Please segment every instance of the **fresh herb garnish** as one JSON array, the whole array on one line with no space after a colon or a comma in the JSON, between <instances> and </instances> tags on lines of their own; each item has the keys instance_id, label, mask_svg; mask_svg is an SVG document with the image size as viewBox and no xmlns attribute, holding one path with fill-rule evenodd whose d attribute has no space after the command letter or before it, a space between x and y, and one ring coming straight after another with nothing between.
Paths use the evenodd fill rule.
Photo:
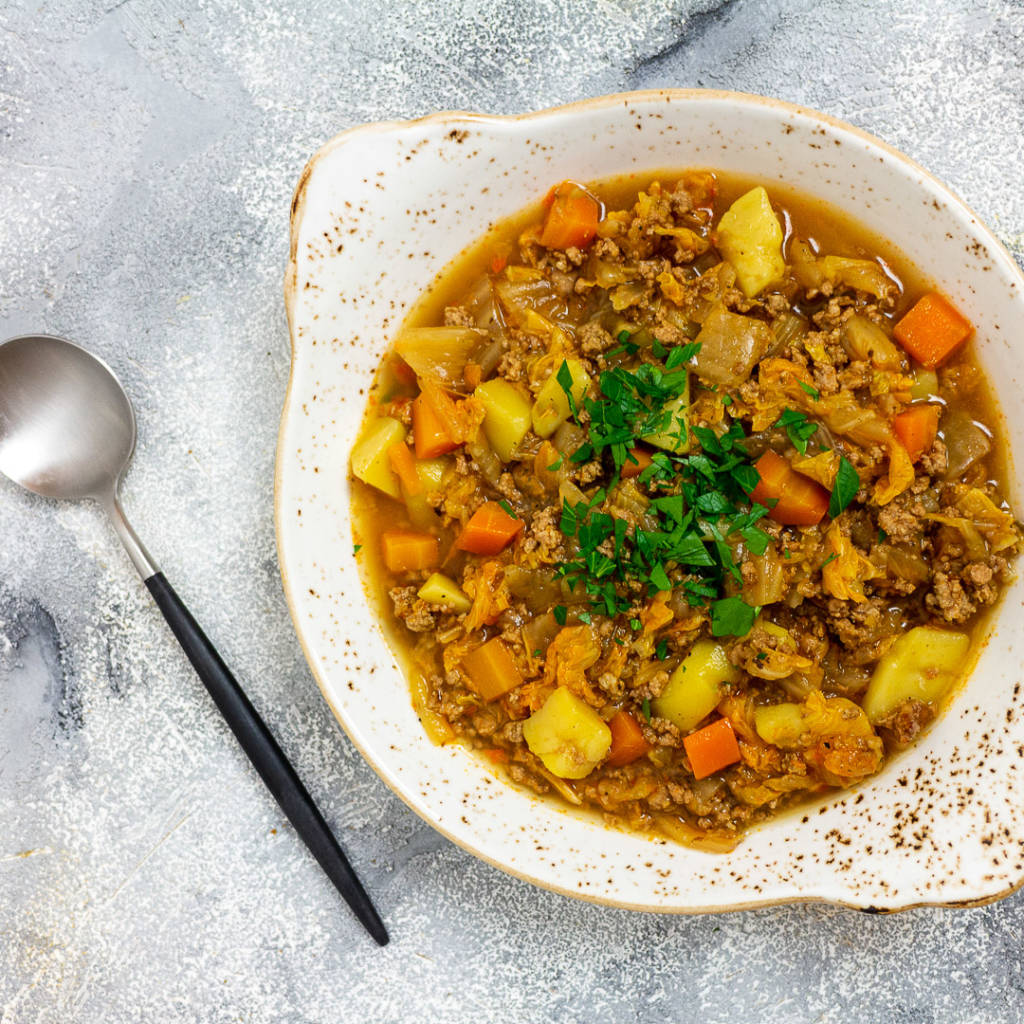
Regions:
<instances>
[{"instance_id":1,"label":"fresh herb garnish","mask_svg":"<svg viewBox=\"0 0 1024 1024\"><path fill-rule=\"evenodd\" d=\"M613 617L636 608L638 600L680 587L690 605L698 608L720 600L726 579L742 582L738 561L741 549L756 555L764 554L772 540L757 523L769 510L749 499L760 479L745 446L746 434L738 421L724 429L687 425L685 401L689 384L685 365L701 348L697 342L669 348L654 339L650 352L664 363L644 362L631 371L619 365L603 371L598 381L598 395L582 399L588 422L586 440L567 456L574 465L599 459L612 468L609 482L586 499L573 502L562 498L560 531L573 541L573 556L557 568L555 576L589 598L590 611ZM656 451L631 486L645 488L643 520L622 514L621 470L635 461L629 452L638 442L657 433L691 442ZM715 615L722 635L736 635L751 616L727 603ZM640 631L642 622L634 616L629 625Z\"/></svg>"},{"instance_id":2,"label":"fresh herb garnish","mask_svg":"<svg viewBox=\"0 0 1024 1024\"><path fill-rule=\"evenodd\" d=\"M815 401L820 400L820 391L804 381L798 381L799 387Z\"/></svg>"},{"instance_id":3,"label":"fresh herb garnish","mask_svg":"<svg viewBox=\"0 0 1024 1024\"><path fill-rule=\"evenodd\" d=\"M517 519L519 518L509 502L505 499L500 499L498 503L501 508L513 519Z\"/></svg>"},{"instance_id":4,"label":"fresh herb garnish","mask_svg":"<svg viewBox=\"0 0 1024 1024\"><path fill-rule=\"evenodd\" d=\"M801 455L806 454L808 440L817 430L817 425L807 419L805 414L787 407L775 423L776 427L784 428L791 442Z\"/></svg>"},{"instance_id":5,"label":"fresh herb garnish","mask_svg":"<svg viewBox=\"0 0 1024 1024\"><path fill-rule=\"evenodd\" d=\"M739 597L728 597L713 602L711 606L711 617L712 635L716 637L731 636L745 636L751 628L760 608L749 605Z\"/></svg>"},{"instance_id":6,"label":"fresh herb garnish","mask_svg":"<svg viewBox=\"0 0 1024 1024\"><path fill-rule=\"evenodd\" d=\"M567 617L567 608L561 605L557 605L552 608L552 613L558 625L563 627L566 623Z\"/></svg>"},{"instance_id":7,"label":"fresh herb garnish","mask_svg":"<svg viewBox=\"0 0 1024 1024\"><path fill-rule=\"evenodd\" d=\"M880 544L884 542L887 538L887 534L885 530L880 528L877 535L877 543Z\"/></svg>"},{"instance_id":8,"label":"fresh herb garnish","mask_svg":"<svg viewBox=\"0 0 1024 1024\"><path fill-rule=\"evenodd\" d=\"M625 329L621 330L617 336L619 343L623 345L628 342L631 337L631 332Z\"/></svg>"},{"instance_id":9,"label":"fresh herb garnish","mask_svg":"<svg viewBox=\"0 0 1024 1024\"><path fill-rule=\"evenodd\" d=\"M648 723L650 723L652 715L651 714L651 707L649 698L644 698L642 705L642 712Z\"/></svg>"},{"instance_id":10,"label":"fresh herb garnish","mask_svg":"<svg viewBox=\"0 0 1024 1024\"><path fill-rule=\"evenodd\" d=\"M556 461L550 465L546 467L549 472L554 472L561 468L564 460L564 455L560 453Z\"/></svg>"},{"instance_id":11,"label":"fresh herb garnish","mask_svg":"<svg viewBox=\"0 0 1024 1024\"><path fill-rule=\"evenodd\" d=\"M655 650L655 654L658 660L663 661L668 657L668 640L665 638L661 638L656 645Z\"/></svg>"},{"instance_id":12,"label":"fresh herb garnish","mask_svg":"<svg viewBox=\"0 0 1024 1024\"><path fill-rule=\"evenodd\" d=\"M363 545L361 544L353 544L353 555L357 554L362 549Z\"/></svg>"},{"instance_id":13,"label":"fresh herb garnish","mask_svg":"<svg viewBox=\"0 0 1024 1024\"><path fill-rule=\"evenodd\" d=\"M832 518L836 518L850 503L856 495L860 487L860 479L855 469L845 456L840 456L839 465L829 502L828 515Z\"/></svg>"}]
</instances>

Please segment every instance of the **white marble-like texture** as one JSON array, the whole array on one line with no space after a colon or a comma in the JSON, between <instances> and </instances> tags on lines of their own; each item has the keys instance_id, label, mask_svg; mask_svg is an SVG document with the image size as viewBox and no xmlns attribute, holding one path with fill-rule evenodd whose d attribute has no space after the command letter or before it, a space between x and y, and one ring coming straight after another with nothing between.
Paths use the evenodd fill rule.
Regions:
<instances>
[{"instance_id":1,"label":"white marble-like texture","mask_svg":"<svg viewBox=\"0 0 1024 1024\"><path fill-rule=\"evenodd\" d=\"M972 911L922 910L884 919L816 905L694 919L645 916L598 908L537 890L478 862L433 832L387 790L336 727L306 668L281 595L273 533L272 474L277 422L289 365L281 297L290 192L307 156L336 131L363 121L414 116L446 107L510 113L627 88L698 85L758 92L818 107L882 136L937 173L974 207L1024 264L1024 8L1020 0L674 0L428 0L398 3L225 0L176 5L163 0L16 2L0 6L0 337L36 330L68 334L107 358L137 402L141 441L124 499L137 528L266 716L345 844L392 930L393 944L379 951L353 921L234 745L110 532L93 508L50 505L0 482L0 1022L434 1022L877 1022L1020 1021L1024 1016L1024 896Z\"/></svg>"}]
</instances>

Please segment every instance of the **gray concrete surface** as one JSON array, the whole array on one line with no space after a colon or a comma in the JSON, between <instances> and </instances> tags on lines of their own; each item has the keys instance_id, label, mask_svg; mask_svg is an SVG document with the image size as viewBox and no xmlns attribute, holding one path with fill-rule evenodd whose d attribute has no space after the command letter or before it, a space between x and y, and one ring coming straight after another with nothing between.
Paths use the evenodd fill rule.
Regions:
<instances>
[{"instance_id":1,"label":"gray concrete surface","mask_svg":"<svg viewBox=\"0 0 1024 1024\"><path fill-rule=\"evenodd\" d=\"M381 952L363 935L301 847L220 723L108 529L91 507L57 507L0 484L0 1022L18 1022L560 1022L992 1022L1024 1019L1023 898L968 912L923 910L885 919L812 905L701 919L662 918L601 909L536 890L478 862L436 834L387 791L334 724L306 668L280 592L272 523L272 463L289 356L281 298L290 190L307 156L332 134L356 123L454 108L510 113L617 90L661 85L723 87L780 96L842 116L909 152L966 198L1024 261L1024 8L1019 0L731 0L544 0L395 3L226 0L179 7L165 0L17 2L0 7L0 336L38 329L69 334L103 355L123 378L138 406L141 442L125 499L136 526L265 713L344 841L392 929L393 945Z\"/></svg>"}]
</instances>

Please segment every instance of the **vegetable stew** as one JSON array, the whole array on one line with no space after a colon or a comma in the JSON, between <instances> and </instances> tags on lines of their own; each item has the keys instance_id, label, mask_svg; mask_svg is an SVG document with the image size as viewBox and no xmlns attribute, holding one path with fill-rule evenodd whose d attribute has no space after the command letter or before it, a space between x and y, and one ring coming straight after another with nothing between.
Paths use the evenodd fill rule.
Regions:
<instances>
[{"instance_id":1,"label":"vegetable stew","mask_svg":"<svg viewBox=\"0 0 1024 1024\"><path fill-rule=\"evenodd\" d=\"M713 849L729 849L745 828L810 795L857 784L920 735L969 666L1020 546L1021 532L1005 500L999 419L971 347L972 326L950 298L930 288L902 256L830 209L790 191L704 170L592 184L562 182L536 207L495 228L435 283L407 321L381 365L351 464L358 555L409 671L414 707L435 742L464 741L521 785L603 813L613 823Z\"/></svg>"}]
</instances>

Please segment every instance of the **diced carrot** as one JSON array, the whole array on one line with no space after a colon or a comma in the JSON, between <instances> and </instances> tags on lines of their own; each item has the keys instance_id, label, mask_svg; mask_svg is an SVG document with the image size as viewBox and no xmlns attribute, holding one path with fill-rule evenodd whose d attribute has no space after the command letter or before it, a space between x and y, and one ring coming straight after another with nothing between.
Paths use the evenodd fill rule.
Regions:
<instances>
[{"instance_id":1,"label":"diced carrot","mask_svg":"<svg viewBox=\"0 0 1024 1024\"><path fill-rule=\"evenodd\" d=\"M464 368L463 376L464 380L468 387L475 388L481 383L482 377L482 368L480 364L473 362L467 362Z\"/></svg>"},{"instance_id":2,"label":"diced carrot","mask_svg":"<svg viewBox=\"0 0 1024 1024\"><path fill-rule=\"evenodd\" d=\"M430 534L400 529L385 531L381 536L383 556L386 567L393 573L409 572L436 567L439 563L439 545L437 537Z\"/></svg>"},{"instance_id":3,"label":"diced carrot","mask_svg":"<svg viewBox=\"0 0 1024 1024\"><path fill-rule=\"evenodd\" d=\"M547 248L566 249L572 247L582 248L589 244L595 236L601 212L600 204L596 198L581 186L571 181L564 181L554 189L553 196L544 223L540 238L540 244Z\"/></svg>"},{"instance_id":4,"label":"diced carrot","mask_svg":"<svg viewBox=\"0 0 1024 1024\"><path fill-rule=\"evenodd\" d=\"M938 293L930 293L923 296L894 327L893 334L907 352L923 366L930 369L937 367L961 344L969 337L973 330L972 326L948 300Z\"/></svg>"},{"instance_id":5,"label":"diced carrot","mask_svg":"<svg viewBox=\"0 0 1024 1024\"><path fill-rule=\"evenodd\" d=\"M389 446L387 454L391 467L399 480L403 494L406 498L418 496L424 488L416 468L415 460L411 451L404 441Z\"/></svg>"},{"instance_id":6,"label":"diced carrot","mask_svg":"<svg viewBox=\"0 0 1024 1024\"><path fill-rule=\"evenodd\" d=\"M508 260L504 255L496 255L491 259L490 267L493 274L498 274L506 267Z\"/></svg>"},{"instance_id":7,"label":"diced carrot","mask_svg":"<svg viewBox=\"0 0 1024 1024\"><path fill-rule=\"evenodd\" d=\"M639 476L641 472L652 464L651 455L645 450L639 447L629 448L629 455L635 462L627 458L622 467L620 475L624 479L631 479Z\"/></svg>"},{"instance_id":8,"label":"diced carrot","mask_svg":"<svg viewBox=\"0 0 1024 1024\"><path fill-rule=\"evenodd\" d=\"M705 778L726 767L740 760L740 753L736 737L730 722L724 718L720 718L709 725L687 736L682 741L696 780Z\"/></svg>"},{"instance_id":9,"label":"diced carrot","mask_svg":"<svg viewBox=\"0 0 1024 1024\"><path fill-rule=\"evenodd\" d=\"M399 356L395 355L392 359L391 365L395 376L402 384L409 386L416 385L416 374L408 364Z\"/></svg>"},{"instance_id":10,"label":"diced carrot","mask_svg":"<svg viewBox=\"0 0 1024 1024\"><path fill-rule=\"evenodd\" d=\"M503 764L508 763L509 757L508 752L501 748L490 748L483 751L484 755L493 763L498 764Z\"/></svg>"},{"instance_id":11,"label":"diced carrot","mask_svg":"<svg viewBox=\"0 0 1024 1024\"><path fill-rule=\"evenodd\" d=\"M433 458L451 451L458 447L446 430L444 425L431 404L421 394L412 402L412 414L414 442L417 457L422 459Z\"/></svg>"},{"instance_id":12,"label":"diced carrot","mask_svg":"<svg viewBox=\"0 0 1024 1024\"><path fill-rule=\"evenodd\" d=\"M933 445L937 434L940 412L938 405L920 404L912 406L895 417L891 423L900 441L910 456L912 462L917 462L925 452L929 451Z\"/></svg>"},{"instance_id":13,"label":"diced carrot","mask_svg":"<svg viewBox=\"0 0 1024 1024\"><path fill-rule=\"evenodd\" d=\"M486 701L492 701L521 685L523 680L507 646L501 638L497 637L468 653L461 661L461 665L473 690Z\"/></svg>"},{"instance_id":14,"label":"diced carrot","mask_svg":"<svg viewBox=\"0 0 1024 1024\"><path fill-rule=\"evenodd\" d=\"M769 507L769 517L781 524L807 526L817 524L825 514L829 505L829 492L814 481L792 469L788 461L771 450L766 450L754 465L760 476L760 480L751 495L752 500Z\"/></svg>"},{"instance_id":15,"label":"diced carrot","mask_svg":"<svg viewBox=\"0 0 1024 1024\"><path fill-rule=\"evenodd\" d=\"M461 550L480 555L494 555L504 549L523 528L524 524L522 520L509 515L499 503L488 501L480 506L466 524L456 542L456 547Z\"/></svg>"},{"instance_id":16,"label":"diced carrot","mask_svg":"<svg viewBox=\"0 0 1024 1024\"><path fill-rule=\"evenodd\" d=\"M619 710L608 722L612 737L612 743L605 763L615 768L631 763L646 754L650 747L636 718L627 711Z\"/></svg>"}]
</instances>

